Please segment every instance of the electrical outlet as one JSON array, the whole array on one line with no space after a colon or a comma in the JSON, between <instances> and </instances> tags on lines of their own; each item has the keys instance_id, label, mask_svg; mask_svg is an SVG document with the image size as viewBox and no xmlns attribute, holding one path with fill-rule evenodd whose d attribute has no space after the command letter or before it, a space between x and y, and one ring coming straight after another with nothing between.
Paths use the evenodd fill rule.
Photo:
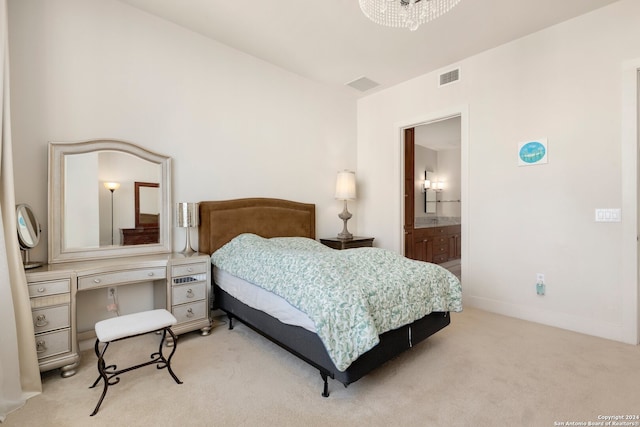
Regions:
<instances>
[{"instance_id":1,"label":"electrical outlet","mask_svg":"<svg viewBox=\"0 0 640 427\"><path fill-rule=\"evenodd\" d=\"M107 289L107 307L106 307L109 312L115 312L119 314L118 310L117 297L117 288L115 287L110 287L108 288Z\"/></svg>"},{"instance_id":2,"label":"electrical outlet","mask_svg":"<svg viewBox=\"0 0 640 427\"><path fill-rule=\"evenodd\" d=\"M543 273L537 273L536 278L536 291L537 295L545 295L546 290L546 286L544 282L545 277Z\"/></svg>"}]
</instances>

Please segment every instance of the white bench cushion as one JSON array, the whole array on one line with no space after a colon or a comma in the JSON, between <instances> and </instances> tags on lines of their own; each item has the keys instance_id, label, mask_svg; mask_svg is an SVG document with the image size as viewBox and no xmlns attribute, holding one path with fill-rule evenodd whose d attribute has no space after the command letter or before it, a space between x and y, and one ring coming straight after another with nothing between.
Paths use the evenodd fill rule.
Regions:
<instances>
[{"instance_id":1,"label":"white bench cushion","mask_svg":"<svg viewBox=\"0 0 640 427\"><path fill-rule=\"evenodd\" d=\"M153 310L135 313L116 317L100 321L95 324L95 329L96 335L100 342L108 342L127 337L146 333L161 329L176 324L177 320L171 313L164 309Z\"/></svg>"}]
</instances>

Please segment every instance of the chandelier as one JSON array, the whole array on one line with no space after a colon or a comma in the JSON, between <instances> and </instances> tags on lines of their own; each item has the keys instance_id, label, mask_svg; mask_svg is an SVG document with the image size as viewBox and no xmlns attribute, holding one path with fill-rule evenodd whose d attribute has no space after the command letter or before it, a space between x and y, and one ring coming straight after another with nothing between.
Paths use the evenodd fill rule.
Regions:
<instances>
[{"instance_id":1,"label":"chandelier","mask_svg":"<svg viewBox=\"0 0 640 427\"><path fill-rule=\"evenodd\" d=\"M461 0L359 0L360 7L365 16L366 16L374 22L381 25L393 27L405 27L414 31L422 24L435 19L452 9Z\"/></svg>"}]
</instances>

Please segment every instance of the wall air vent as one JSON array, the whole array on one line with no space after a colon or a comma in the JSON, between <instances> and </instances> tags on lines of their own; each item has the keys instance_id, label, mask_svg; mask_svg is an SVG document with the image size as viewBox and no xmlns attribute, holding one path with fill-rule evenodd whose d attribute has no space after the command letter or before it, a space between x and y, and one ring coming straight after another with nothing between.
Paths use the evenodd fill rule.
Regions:
<instances>
[{"instance_id":1,"label":"wall air vent","mask_svg":"<svg viewBox=\"0 0 640 427\"><path fill-rule=\"evenodd\" d=\"M358 90L364 92L377 86L380 84L366 77L360 77L350 82L346 83L346 85Z\"/></svg>"},{"instance_id":2,"label":"wall air vent","mask_svg":"<svg viewBox=\"0 0 640 427\"><path fill-rule=\"evenodd\" d=\"M438 86L440 87L457 82L460 78L460 68L457 68L439 75L439 84Z\"/></svg>"}]
</instances>

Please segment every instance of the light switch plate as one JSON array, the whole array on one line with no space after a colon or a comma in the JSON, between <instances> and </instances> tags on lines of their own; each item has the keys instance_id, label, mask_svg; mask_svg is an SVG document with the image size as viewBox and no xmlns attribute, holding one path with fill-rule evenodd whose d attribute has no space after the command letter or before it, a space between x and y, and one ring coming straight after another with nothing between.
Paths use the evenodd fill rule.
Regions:
<instances>
[{"instance_id":1,"label":"light switch plate","mask_svg":"<svg viewBox=\"0 0 640 427\"><path fill-rule=\"evenodd\" d=\"M600 209L596 208L595 211L595 222L621 222L621 209L618 208L614 209Z\"/></svg>"}]
</instances>

